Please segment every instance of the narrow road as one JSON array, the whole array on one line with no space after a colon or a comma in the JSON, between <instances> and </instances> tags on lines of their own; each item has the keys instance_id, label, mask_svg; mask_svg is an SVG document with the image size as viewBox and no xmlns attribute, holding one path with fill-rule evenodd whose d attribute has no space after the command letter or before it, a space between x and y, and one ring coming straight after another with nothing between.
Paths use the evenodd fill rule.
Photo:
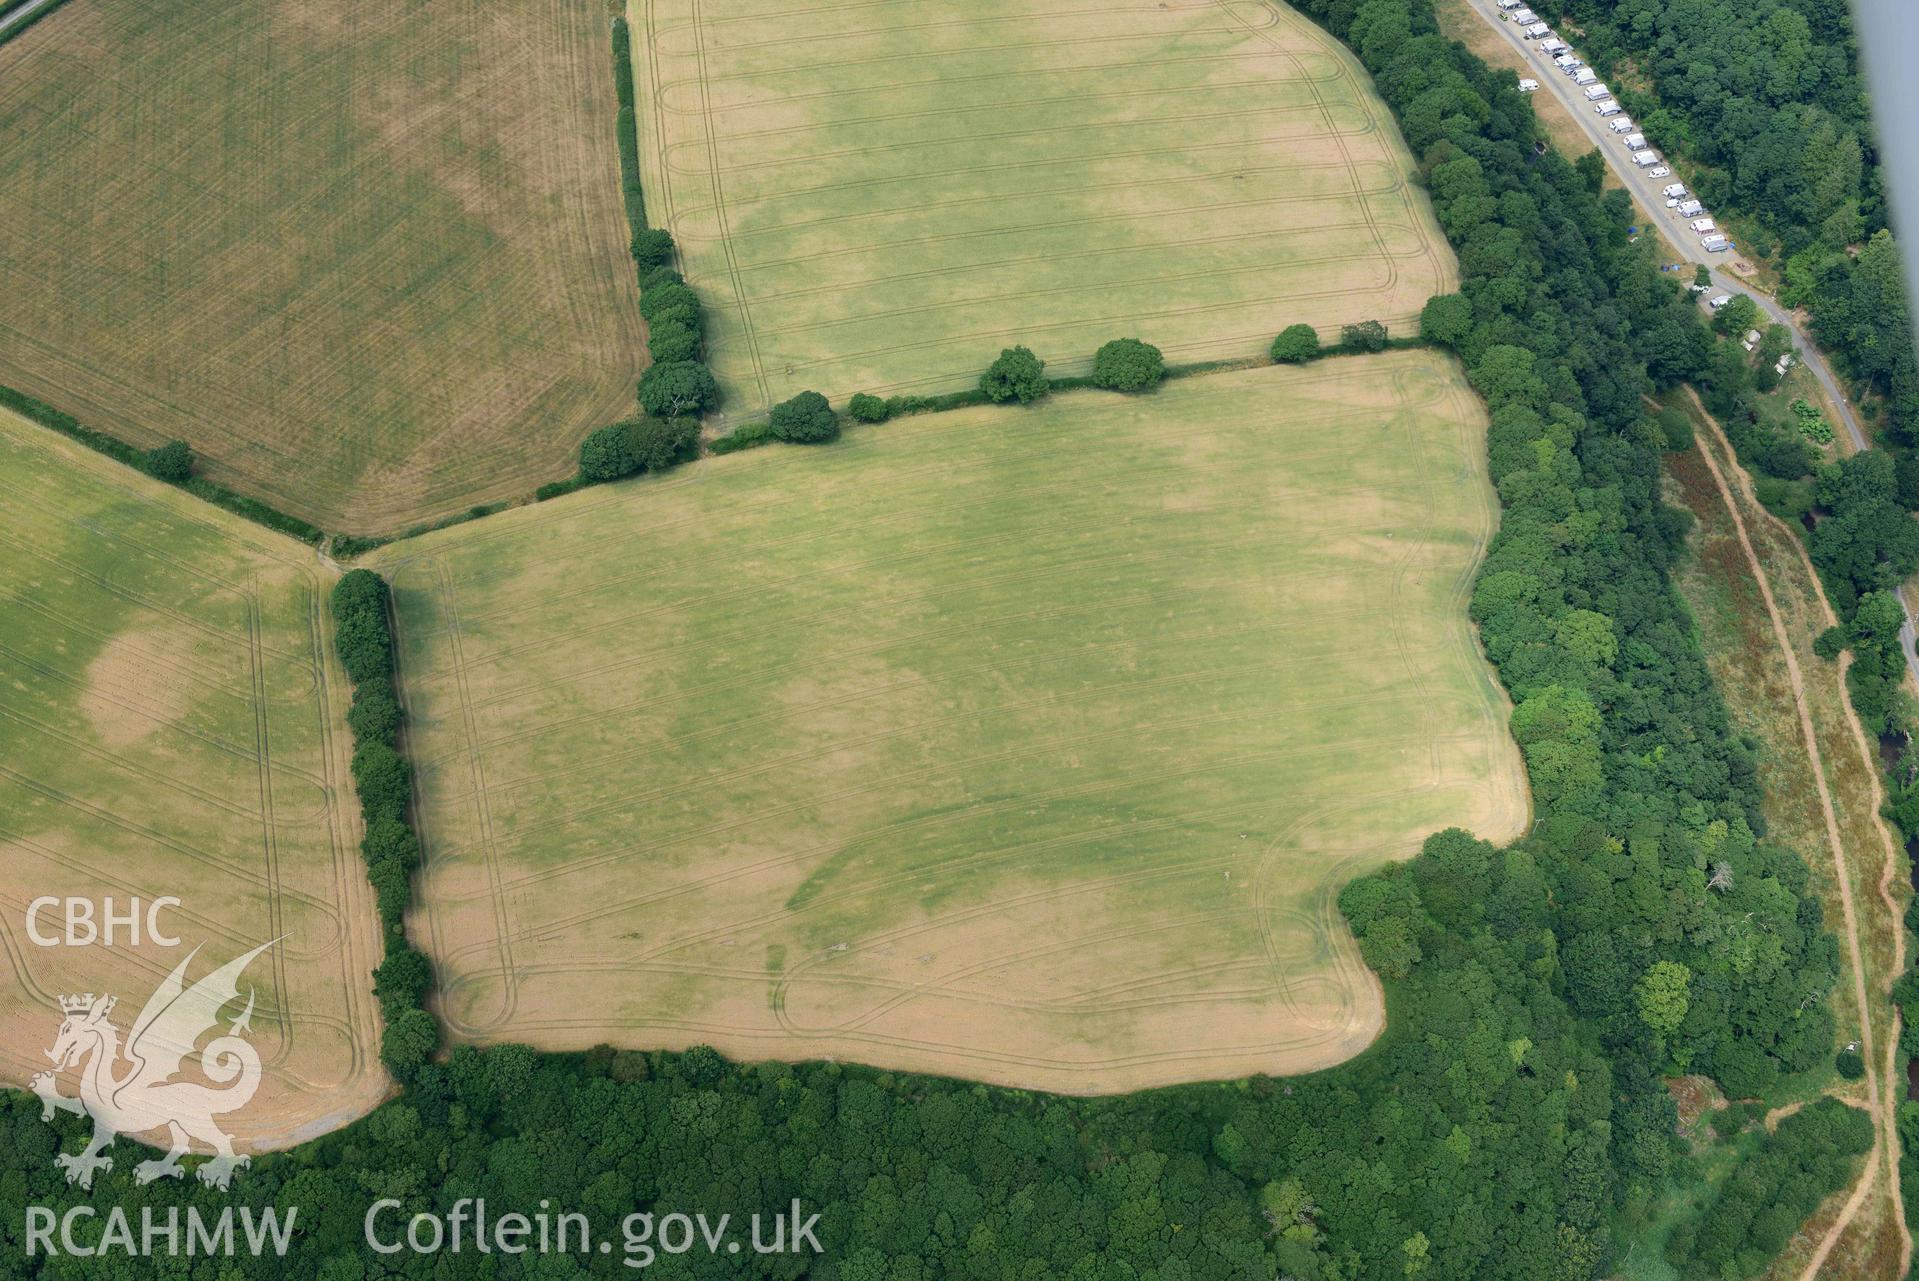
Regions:
<instances>
[{"instance_id":1,"label":"narrow road","mask_svg":"<svg viewBox=\"0 0 1919 1281\"><path fill-rule=\"evenodd\" d=\"M1520 36L1519 25L1505 19L1493 0L1468 0L1469 8L1523 55L1532 77L1541 83L1540 93L1554 95L1593 142L1626 189L1688 261L1708 266L1714 285L1751 296L1765 316L1791 330L1799 359L1824 389L1838 413L1855 450L1868 449L1868 440L1830 365L1793 314L1768 295L1716 265L1724 259L1704 249L1698 238L1666 204L1662 188L1678 176L1654 179L1632 163L1621 137L1612 134L1584 96L1584 87L1577 86L1537 49L1537 43ZM1906 620L1900 632L1910 678L1919 685L1919 650L1910 605L1903 587L1897 592Z\"/></svg>"},{"instance_id":2,"label":"narrow road","mask_svg":"<svg viewBox=\"0 0 1919 1281\"><path fill-rule=\"evenodd\" d=\"M29 20L32 15L50 4L58 3L58 0L29 0L26 4L8 14L5 18L0 18L0 39L4 39L11 29Z\"/></svg>"}]
</instances>

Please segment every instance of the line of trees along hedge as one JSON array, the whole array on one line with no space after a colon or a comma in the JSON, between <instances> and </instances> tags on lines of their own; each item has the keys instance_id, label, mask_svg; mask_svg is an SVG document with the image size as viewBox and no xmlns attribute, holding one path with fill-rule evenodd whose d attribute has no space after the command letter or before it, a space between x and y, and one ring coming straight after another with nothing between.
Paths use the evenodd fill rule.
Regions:
<instances>
[{"instance_id":1,"label":"line of trees along hedge","mask_svg":"<svg viewBox=\"0 0 1919 1281\"><path fill-rule=\"evenodd\" d=\"M1555 154L1533 156L1534 119L1508 81L1436 34L1428 0L1305 0L1305 8L1356 49L1401 121L1461 264L1465 325L1446 328L1491 413L1490 462L1505 514L1473 593L1471 610L1516 707L1512 725L1530 766L1538 824L1504 850L1454 830L1434 836L1415 859L1349 885L1340 904L1385 985L1390 1019L1380 1044L1350 1063L1306 1078L1197 1085L1104 1099L1063 1098L833 1064L733 1066L711 1051L566 1055L461 1047L412 1069L406 1094L355 1126L254 1164L236 1196L302 1206L294 1259L231 1264L240 1276L620 1276L618 1256L539 1260L474 1254L372 1258L359 1226L371 1197L389 1192L419 1211L484 1194L491 1213L577 1206L606 1230L632 1208L744 1214L799 1200L820 1214L824 1257L743 1261L694 1253L658 1263L664 1275L769 1275L855 1281L1061 1276L1169 1281L1286 1276L1306 1281L1595 1277L1615 1263L1617 1227L1633 1227L1665 1180L1690 1176L1660 1075L1679 1067L1714 1074L1733 1095L1757 1094L1831 1055L1835 950L1799 857L1764 838L1750 750L1735 738L1666 574L1686 533L1683 515L1659 503L1658 428L1640 415L1641 393L1690 372L1700 322L1625 238L1629 211ZM75 1203L50 1160L55 1134L76 1144L79 1125L43 1126L33 1100L15 1094L3 1120L11 1163L0 1201ZM93 1199L131 1206L203 1197L194 1186L133 1187L122 1166ZM0 1233L21 1221L9 1203Z\"/></svg>"},{"instance_id":2,"label":"line of trees along hedge","mask_svg":"<svg viewBox=\"0 0 1919 1281\"><path fill-rule=\"evenodd\" d=\"M406 938L403 921L420 855L419 842L410 824L411 770L400 752L401 708L394 691L394 647L390 628L388 586L378 574L363 568L350 571L336 583L331 598L336 653L354 688L347 722L355 744L351 769L364 820L362 850L383 926L383 959L372 977L384 1020L381 1059L401 1082L411 1082L439 1047L439 1025L421 1003L433 984L430 963Z\"/></svg>"},{"instance_id":3,"label":"line of trees along hedge","mask_svg":"<svg viewBox=\"0 0 1919 1281\"><path fill-rule=\"evenodd\" d=\"M0 406L72 439L116 461L183 488L200 499L273 530L310 544L318 544L326 535L318 527L204 477L193 475L194 456L184 442L173 441L152 450L143 450L109 434L85 426L71 415L13 388L0 386Z\"/></svg>"},{"instance_id":4,"label":"line of trees along hedge","mask_svg":"<svg viewBox=\"0 0 1919 1281\"><path fill-rule=\"evenodd\" d=\"M1619 97L1652 138L1697 164L1693 182L1705 203L1753 217L1775 243L1753 246L1761 255L1778 248L1786 263L1782 302L1810 308L1814 336L1846 374L1888 398L1889 422L1901 447L1919 445L1919 366L1915 365L1909 305L1887 216L1886 197L1853 27L1844 0L1691 0L1680 6L1660 0L1567 0L1560 6L1582 28L1581 51L1619 87ZM1625 60L1652 83L1656 97L1635 91L1617 74Z\"/></svg>"},{"instance_id":5,"label":"line of trees along hedge","mask_svg":"<svg viewBox=\"0 0 1919 1281\"><path fill-rule=\"evenodd\" d=\"M616 119L624 205L632 236L630 250L638 273L641 315L647 324L650 365L639 382L638 397L643 411L661 420L701 414L718 405L718 384L704 362L702 309L697 295L674 267L677 249L669 231L648 225L641 181L630 30L624 17L614 17L611 29L618 111Z\"/></svg>"},{"instance_id":6,"label":"line of trees along hedge","mask_svg":"<svg viewBox=\"0 0 1919 1281\"><path fill-rule=\"evenodd\" d=\"M611 24L611 38L618 111L616 119L616 140L619 158L623 203L630 229L636 244L641 233L647 230L640 163L634 78L632 65L630 28L624 16L615 16Z\"/></svg>"}]
</instances>

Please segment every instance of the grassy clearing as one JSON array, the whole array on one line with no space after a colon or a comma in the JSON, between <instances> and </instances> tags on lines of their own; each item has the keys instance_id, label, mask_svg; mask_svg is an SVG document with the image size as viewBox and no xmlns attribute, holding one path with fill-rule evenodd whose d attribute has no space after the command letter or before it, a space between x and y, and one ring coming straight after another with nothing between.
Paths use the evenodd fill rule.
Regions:
<instances>
[{"instance_id":1,"label":"grassy clearing","mask_svg":"<svg viewBox=\"0 0 1919 1281\"><path fill-rule=\"evenodd\" d=\"M1833 621L1796 536L1754 502L1736 462L1691 400L1674 400L1694 417L1700 448L1673 459L1670 469L1680 499L1698 521L1695 558L1682 567L1677 580L1697 619L1706 656L1739 729L1760 744L1760 774L1771 837L1798 849L1808 860L1832 929L1846 931L1846 913L1838 877L1848 876L1876 1057L1868 1080L1852 1084L1832 1075L1828 1091L1863 1106L1876 1102L1884 1119L1903 1090L1903 1075L1893 1070L1895 1035L1887 986L1903 967L1898 952L1899 911L1887 908L1880 889L1889 860L1902 861L1882 826L1877 766L1851 721L1840 666L1812 654L1812 640ZM1844 1275L1896 1274L1900 1245L1887 1146L1880 1147L1865 1170L1874 1183L1827 1261ZM1701 450L1709 449L1729 485L1793 651L1845 863L1837 864L1785 659L1753 569ZM1794 1276L1830 1231L1855 1188L1831 1201L1797 1236L1772 1274ZM1842 937L1842 981L1832 997L1840 1043L1862 1038L1861 1008ZM1903 903L1903 886L1895 876L1891 888Z\"/></svg>"},{"instance_id":2,"label":"grassy clearing","mask_svg":"<svg viewBox=\"0 0 1919 1281\"><path fill-rule=\"evenodd\" d=\"M209 0L194 5L69 5L0 51L0 298L0 380L143 447L177 436L195 445L216 478L331 530L378 534L517 494L571 470L575 446L588 430L627 412L642 359L635 282L625 251L613 130L614 93L604 9L554 0L316 5Z\"/></svg>"},{"instance_id":3,"label":"grassy clearing","mask_svg":"<svg viewBox=\"0 0 1919 1281\"><path fill-rule=\"evenodd\" d=\"M1375 317L1406 334L1428 295L1452 288L1457 271L1424 197L1409 185L1412 162L1362 69L1339 44L1285 6L1253 0L1079 6L994 0L957 9L919 0L809 9L761 1L717 10L699 0L630 0L649 217L676 235L688 274L708 306L711 358L737 417L811 387L829 394L947 391L970 383L1003 346L1024 341L1062 373L1083 373L1100 342L1138 335L1178 362L1256 354L1289 322L1315 323L1330 342L1340 324Z\"/></svg>"},{"instance_id":4,"label":"grassy clearing","mask_svg":"<svg viewBox=\"0 0 1919 1281\"><path fill-rule=\"evenodd\" d=\"M29 902L43 895L179 897L184 905L166 921L187 947L204 944L203 961L222 962L276 936L286 940L247 971L260 996L253 1023L267 1078L253 1104L232 1118L234 1134L260 1148L330 1128L366 1110L385 1090L368 975L380 949L371 897L356 847L359 821L346 768L345 685L333 662L323 606L329 578L308 552L0 411L0 664L0 898L11 921L8 978L0 993L0 1074L16 1085L49 1066L41 1055L59 1024L56 994L89 991L119 994L121 1031L183 953L167 948L37 948L17 932Z\"/></svg>"},{"instance_id":5,"label":"grassy clearing","mask_svg":"<svg viewBox=\"0 0 1919 1281\"><path fill-rule=\"evenodd\" d=\"M1333 907L1338 886L1451 822L1506 840L1526 821L1524 783L1499 694L1465 624L1462 595L1495 515L1483 468L1483 416L1452 364L1423 352L1185 379L1143 399L1081 391L1023 410L965 410L853 431L836 446L736 454L666 478L618 484L385 549L373 561L392 576L427 867L416 935L437 957L443 1014L458 1036L561 1047L711 1043L745 1058L831 1055L1036 1087L1096 1092L1254 1071L1306 1071L1350 1057L1378 1032L1381 1004Z\"/></svg>"}]
</instances>

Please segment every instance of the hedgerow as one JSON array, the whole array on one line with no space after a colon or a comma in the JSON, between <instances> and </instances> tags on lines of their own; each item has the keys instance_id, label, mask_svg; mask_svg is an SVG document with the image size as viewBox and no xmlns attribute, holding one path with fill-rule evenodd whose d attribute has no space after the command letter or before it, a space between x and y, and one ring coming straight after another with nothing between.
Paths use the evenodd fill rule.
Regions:
<instances>
[{"instance_id":1,"label":"hedgerow","mask_svg":"<svg viewBox=\"0 0 1919 1281\"><path fill-rule=\"evenodd\" d=\"M383 960L373 976L384 1023L382 1058L397 1078L408 1082L438 1046L438 1025L420 1006L431 983L430 964L407 942L403 923L413 874L420 857L419 844L409 822L412 771L398 748L402 714L392 686L394 663L387 583L370 569L348 571L335 585L331 597L336 653L355 687L349 723L355 742L351 770L365 823L361 847L384 928Z\"/></svg>"}]
</instances>

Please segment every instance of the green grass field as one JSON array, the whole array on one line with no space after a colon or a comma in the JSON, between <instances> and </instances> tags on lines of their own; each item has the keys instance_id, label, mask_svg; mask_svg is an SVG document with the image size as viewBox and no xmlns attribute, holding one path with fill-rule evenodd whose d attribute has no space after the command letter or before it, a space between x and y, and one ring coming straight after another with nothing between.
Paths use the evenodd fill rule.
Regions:
<instances>
[{"instance_id":1,"label":"green grass field","mask_svg":"<svg viewBox=\"0 0 1919 1281\"><path fill-rule=\"evenodd\" d=\"M176 436L196 446L214 477L335 532L387 533L569 475L580 438L628 411L644 354L618 184L608 13L571 0L428 0L415 4L125 0L110 4L68 4L0 52L0 381L145 447Z\"/></svg>"},{"instance_id":2,"label":"green grass field","mask_svg":"<svg viewBox=\"0 0 1919 1281\"><path fill-rule=\"evenodd\" d=\"M244 981L259 992L252 1037L266 1068L260 1094L231 1120L231 1132L255 1146L280 1146L360 1116L386 1093L368 973L379 958L378 923L357 846L359 818L347 769L344 680L333 661L324 599L331 578L307 551L0 411L0 775L0 906L4 906L7 973L0 990L0 1077L19 1086L50 1065L43 1055L60 1024L58 994L88 991L118 995L123 1033L155 987L193 946L203 948L192 978L272 938L285 940L249 967ZM181 946L41 947L30 942L23 925L29 903L43 896L149 901L171 894L182 905L162 918ZM57 910L40 920L41 931L59 931Z\"/></svg>"},{"instance_id":3,"label":"green grass field","mask_svg":"<svg viewBox=\"0 0 1919 1281\"><path fill-rule=\"evenodd\" d=\"M742 1057L836 1055L1036 1087L1096 1092L1247 1071L1302 1071L1348 1058L1377 1034L1382 1010L1333 905L1340 884L1453 822L1503 840L1524 825L1526 791L1497 690L1471 639L1461 599L1496 512L1483 471L1483 415L1451 364L1421 352L1184 379L1142 399L1082 391L1024 410L967 410L858 429L830 448L769 448L512 512L385 549L373 561L393 579L427 869L415 935L437 957L444 1014L457 1036L565 1047L710 1043Z\"/></svg>"},{"instance_id":4,"label":"green grass field","mask_svg":"<svg viewBox=\"0 0 1919 1281\"><path fill-rule=\"evenodd\" d=\"M709 345L734 418L811 387L838 401L851 392L936 392L968 385L1003 346L1024 341L1061 372L1079 372L1108 338L1141 336L1179 361L1257 354L1285 324L1309 321L1334 341L1338 325L1374 317L1405 333L1428 296L1451 288L1457 272L1424 197L1408 185L1412 162L1362 69L1340 45L1283 4L1254 0L1080 6L989 0L957 10L923 0L803 7L757 1L717 8L701 0L630 0L649 218L672 231L710 318Z\"/></svg>"}]
</instances>

